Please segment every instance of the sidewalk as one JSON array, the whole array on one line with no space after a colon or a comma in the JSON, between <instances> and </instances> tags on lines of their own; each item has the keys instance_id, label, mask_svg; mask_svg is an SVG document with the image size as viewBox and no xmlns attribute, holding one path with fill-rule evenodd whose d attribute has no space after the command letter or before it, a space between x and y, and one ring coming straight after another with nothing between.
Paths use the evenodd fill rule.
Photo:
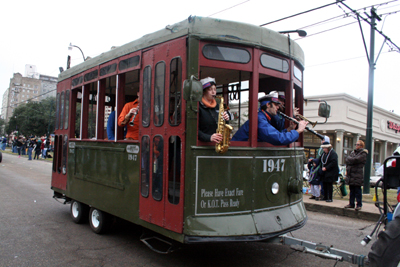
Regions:
<instances>
[{"instance_id":1,"label":"sidewalk","mask_svg":"<svg viewBox=\"0 0 400 267\"><path fill-rule=\"evenodd\" d=\"M333 199L333 202L320 201L316 201L313 199L308 199L312 196L309 194L303 194L303 201L305 205L307 211L317 212L348 217L377 222L379 220L380 214L378 208L372 203L363 203L362 209L359 212L354 209L343 209L348 204L348 200L343 200Z\"/></svg>"}]
</instances>

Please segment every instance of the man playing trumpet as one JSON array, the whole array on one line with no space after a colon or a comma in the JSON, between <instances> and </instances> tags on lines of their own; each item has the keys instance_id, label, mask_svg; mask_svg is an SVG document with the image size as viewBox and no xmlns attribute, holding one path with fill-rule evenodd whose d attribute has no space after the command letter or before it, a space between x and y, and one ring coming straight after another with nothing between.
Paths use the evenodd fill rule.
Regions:
<instances>
[{"instance_id":1,"label":"man playing trumpet","mask_svg":"<svg viewBox=\"0 0 400 267\"><path fill-rule=\"evenodd\" d=\"M123 109L118 118L118 126L123 127L128 124L127 128L126 139L127 140L138 140L139 138L139 116L137 116L139 111L139 106L140 94L138 91L137 95L137 99L136 100L132 102L126 103ZM129 123L132 119L134 116L134 120L130 125ZM133 127L132 125L133 122Z\"/></svg>"},{"instance_id":2,"label":"man playing trumpet","mask_svg":"<svg viewBox=\"0 0 400 267\"><path fill-rule=\"evenodd\" d=\"M260 103L260 108L258 114L258 141L267 142L273 145L287 145L295 141L299 138L299 134L303 132L308 122L301 120L298 124L298 129L294 130L295 124L294 126L292 122L290 127L286 130L280 131L271 124L271 118L277 115L280 104L278 99L278 95L275 91L269 94L262 97L258 100ZM246 121L244 125L237 131L231 140L234 141L247 141L249 137L249 121Z\"/></svg>"}]
</instances>

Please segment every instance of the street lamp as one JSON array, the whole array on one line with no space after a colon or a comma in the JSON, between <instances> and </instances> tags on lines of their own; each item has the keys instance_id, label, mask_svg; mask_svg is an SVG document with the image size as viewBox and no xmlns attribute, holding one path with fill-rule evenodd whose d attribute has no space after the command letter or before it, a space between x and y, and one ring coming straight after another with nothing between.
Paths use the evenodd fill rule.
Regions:
<instances>
[{"instance_id":1,"label":"street lamp","mask_svg":"<svg viewBox=\"0 0 400 267\"><path fill-rule=\"evenodd\" d=\"M73 47L75 47L79 49L82 54L84 62L85 61L86 61L84 54L80 47L76 46L77 45L72 45L72 43L70 43L68 47L68 50L72 50Z\"/></svg>"},{"instance_id":2,"label":"street lamp","mask_svg":"<svg viewBox=\"0 0 400 267\"><path fill-rule=\"evenodd\" d=\"M299 33L297 34L301 37L305 37L307 34L307 32L303 30L294 30L290 31L279 31L279 33L284 34L295 33Z\"/></svg>"}]
</instances>

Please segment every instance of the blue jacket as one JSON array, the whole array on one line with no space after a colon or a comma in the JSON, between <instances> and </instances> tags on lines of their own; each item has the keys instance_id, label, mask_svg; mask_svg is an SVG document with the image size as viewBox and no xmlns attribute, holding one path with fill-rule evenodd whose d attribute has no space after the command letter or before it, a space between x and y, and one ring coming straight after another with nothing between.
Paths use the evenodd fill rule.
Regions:
<instances>
[{"instance_id":1,"label":"blue jacket","mask_svg":"<svg viewBox=\"0 0 400 267\"><path fill-rule=\"evenodd\" d=\"M291 143L297 140L299 137L298 131L294 130L288 132L285 130L281 132L271 125L270 119L260 110L258 113L258 141L263 142L267 142L273 145L286 145ZM249 121L246 121L244 125L236 132L231 141L247 141L249 137ZM267 115L271 118L270 114Z\"/></svg>"},{"instance_id":2,"label":"blue jacket","mask_svg":"<svg viewBox=\"0 0 400 267\"><path fill-rule=\"evenodd\" d=\"M275 127L278 131L282 131L285 130L285 118L282 116L278 114L276 115L271 117L271 125Z\"/></svg>"}]
</instances>

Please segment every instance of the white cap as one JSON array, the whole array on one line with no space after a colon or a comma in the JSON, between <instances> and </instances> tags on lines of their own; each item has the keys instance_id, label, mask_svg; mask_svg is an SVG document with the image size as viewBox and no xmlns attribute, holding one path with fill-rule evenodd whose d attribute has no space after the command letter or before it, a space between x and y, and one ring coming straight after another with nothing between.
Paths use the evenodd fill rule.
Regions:
<instances>
[{"instance_id":1,"label":"white cap","mask_svg":"<svg viewBox=\"0 0 400 267\"><path fill-rule=\"evenodd\" d=\"M208 78L201 79L200 82L202 83L203 87L203 89L205 89L209 87L213 84L216 84L215 79L216 78L206 77Z\"/></svg>"}]
</instances>

